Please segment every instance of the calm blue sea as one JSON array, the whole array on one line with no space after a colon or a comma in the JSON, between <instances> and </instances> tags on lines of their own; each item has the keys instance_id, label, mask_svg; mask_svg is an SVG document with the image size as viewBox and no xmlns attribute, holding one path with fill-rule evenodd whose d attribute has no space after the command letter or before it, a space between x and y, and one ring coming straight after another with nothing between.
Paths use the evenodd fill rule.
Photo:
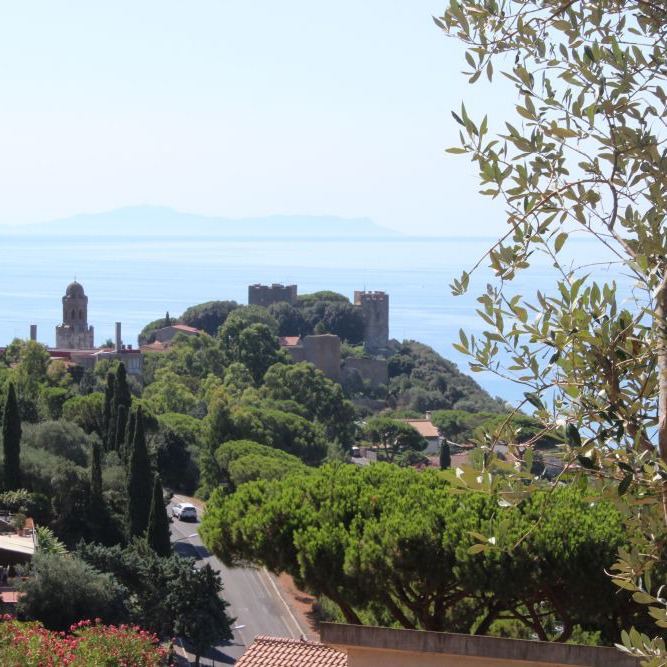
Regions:
<instances>
[{"instance_id":1,"label":"calm blue sea","mask_svg":"<svg viewBox=\"0 0 667 667\"><path fill-rule=\"evenodd\" d=\"M321 239L176 239L97 237L91 239L69 238L0 237L0 347L16 337L28 338L30 324L37 324L39 341L52 346L55 341L55 326L62 321L61 299L68 283L76 277L89 297L89 324L94 325L96 344L114 336L114 322L122 322L124 343L136 344L137 335L145 324L168 313L177 317L190 305L217 299L232 299L247 304L247 285L274 283L297 284L299 294L332 289L352 298L355 290L382 290L390 294L390 336L399 340L412 339L426 343L467 371L467 360L452 348L461 327L474 333L482 330L475 312L476 298L491 278L489 271L478 272L469 293L462 297L452 297L447 285L464 270L470 268L490 245L491 239L404 238L363 240ZM554 277L549 261L537 259L529 273L517 280L513 289L526 295L540 289L548 291ZM519 389L491 376L474 375L490 393L513 401L522 394ZM572 244L574 263L579 256L591 262L594 247L584 240Z\"/></svg>"}]
</instances>

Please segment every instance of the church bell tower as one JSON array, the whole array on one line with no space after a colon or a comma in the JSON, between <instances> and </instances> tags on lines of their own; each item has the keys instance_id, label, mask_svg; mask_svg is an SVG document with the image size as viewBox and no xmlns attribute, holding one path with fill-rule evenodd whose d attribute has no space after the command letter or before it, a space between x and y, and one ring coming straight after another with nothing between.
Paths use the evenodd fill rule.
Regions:
<instances>
[{"instance_id":1,"label":"church bell tower","mask_svg":"<svg viewBox=\"0 0 667 667\"><path fill-rule=\"evenodd\" d=\"M76 280L67 286L66 293L62 299L63 311L63 319L62 324L56 327L56 348L63 349L94 349L94 330L92 326L88 326L87 319L87 311L88 299L83 288Z\"/></svg>"}]
</instances>

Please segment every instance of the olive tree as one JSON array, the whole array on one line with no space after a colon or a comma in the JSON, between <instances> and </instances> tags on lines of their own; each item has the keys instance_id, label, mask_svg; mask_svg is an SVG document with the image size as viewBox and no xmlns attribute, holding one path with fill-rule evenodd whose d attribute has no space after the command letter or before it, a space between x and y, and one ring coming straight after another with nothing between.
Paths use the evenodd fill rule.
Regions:
<instances>
[{"instance_id":1,"label":"olive tree","mask_svg":"<svg viewBox=\"0 0 667 667\"><path fill-rule=\"evenodd\" d=\"M507 119L503 130L493 134L494 119L478 118L464 106L453 116L460 127L460 145L448 151L467 155L478 166L483 195L502 199L506 210L507 230L475 268L487 262L500 280L480 296L480 314L489 329L480 338L461 333L457 349L471 356L474 370L490 370L525 385L524 407L532 406L547 432L565 425L567 442L563 473L584 469L602 492L625 500L628 519L645 534L643 542L620 557L614 572L618 584L634 592L635 600L647 604L659 627L667 627L665 602L649 575L663 556L667 512L667 232L665 225L667 194L666 108L667 12L664 4L644 0L581 2L574 0L469 0L451 3L435 24L464 44L469 81L496 80L498 70L516 87L516 118ZM592 277L593 267L572 268L566 249L574 233L590 236L618 265L616 275L629 281L622 298L615 282L599 282ZM524 297L507 289L518 272L527 270L537 253L545 253L559 274L553 292ZM624 635L625 650L648 659L647 664L664 664L664 643L634 631ZM496 476L491 443L481 484L503 484L508 502L531 487L516 476ZM453 293L463 293L470 285L471 271L453 283Z\"/></svg>"}]
</instances>

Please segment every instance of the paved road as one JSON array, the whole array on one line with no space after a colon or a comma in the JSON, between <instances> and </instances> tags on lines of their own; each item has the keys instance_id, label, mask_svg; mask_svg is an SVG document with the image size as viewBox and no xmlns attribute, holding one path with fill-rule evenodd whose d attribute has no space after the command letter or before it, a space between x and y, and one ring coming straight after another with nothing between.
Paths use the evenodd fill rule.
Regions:
<instances>
[{"instance_id":1,"label":"paved road","mask_svg":"<svg viewBox=\"0 0 667 667\"><path fill-rule=\"evenodd\" d=\"M257 635L266 635L298 638L308 630L302 629L281 597L271 576L264 569L227 568L214 556L207 551L196 532L199 525L174 519L171 525L172 539L176 553L195 558L197 566L207 563L221 574L224 587L223 596L230 604L227 612L236 618L233 640L229 643L219 645L211 650L207 659L202 661L202 665L222 665L233 664L244 652L246 648Z\"/></svg>"}]
</instances>

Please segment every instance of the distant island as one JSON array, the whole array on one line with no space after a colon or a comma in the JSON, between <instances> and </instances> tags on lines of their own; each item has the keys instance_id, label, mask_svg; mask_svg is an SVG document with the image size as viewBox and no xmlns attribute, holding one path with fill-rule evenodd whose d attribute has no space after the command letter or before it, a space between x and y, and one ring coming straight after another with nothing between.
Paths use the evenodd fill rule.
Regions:
<instances>
[{"instance_id":1,"label":"distant island","mask_svg":"<svg viewBox=\"0 0 667 667\"><path fill-rule=\"evenodd\" d=\"M212 237L384 237L398 237L400 233L377 225L368 218L344 218L335 216L301 215L278 215L263 217L232 219L179 212L170 208L143 205L117 209L109 212L78 215L70 218L39 223L16 225L0 225L0 236L113 236L118 235L127 236Z\"/></svg>"}]
</instances>

